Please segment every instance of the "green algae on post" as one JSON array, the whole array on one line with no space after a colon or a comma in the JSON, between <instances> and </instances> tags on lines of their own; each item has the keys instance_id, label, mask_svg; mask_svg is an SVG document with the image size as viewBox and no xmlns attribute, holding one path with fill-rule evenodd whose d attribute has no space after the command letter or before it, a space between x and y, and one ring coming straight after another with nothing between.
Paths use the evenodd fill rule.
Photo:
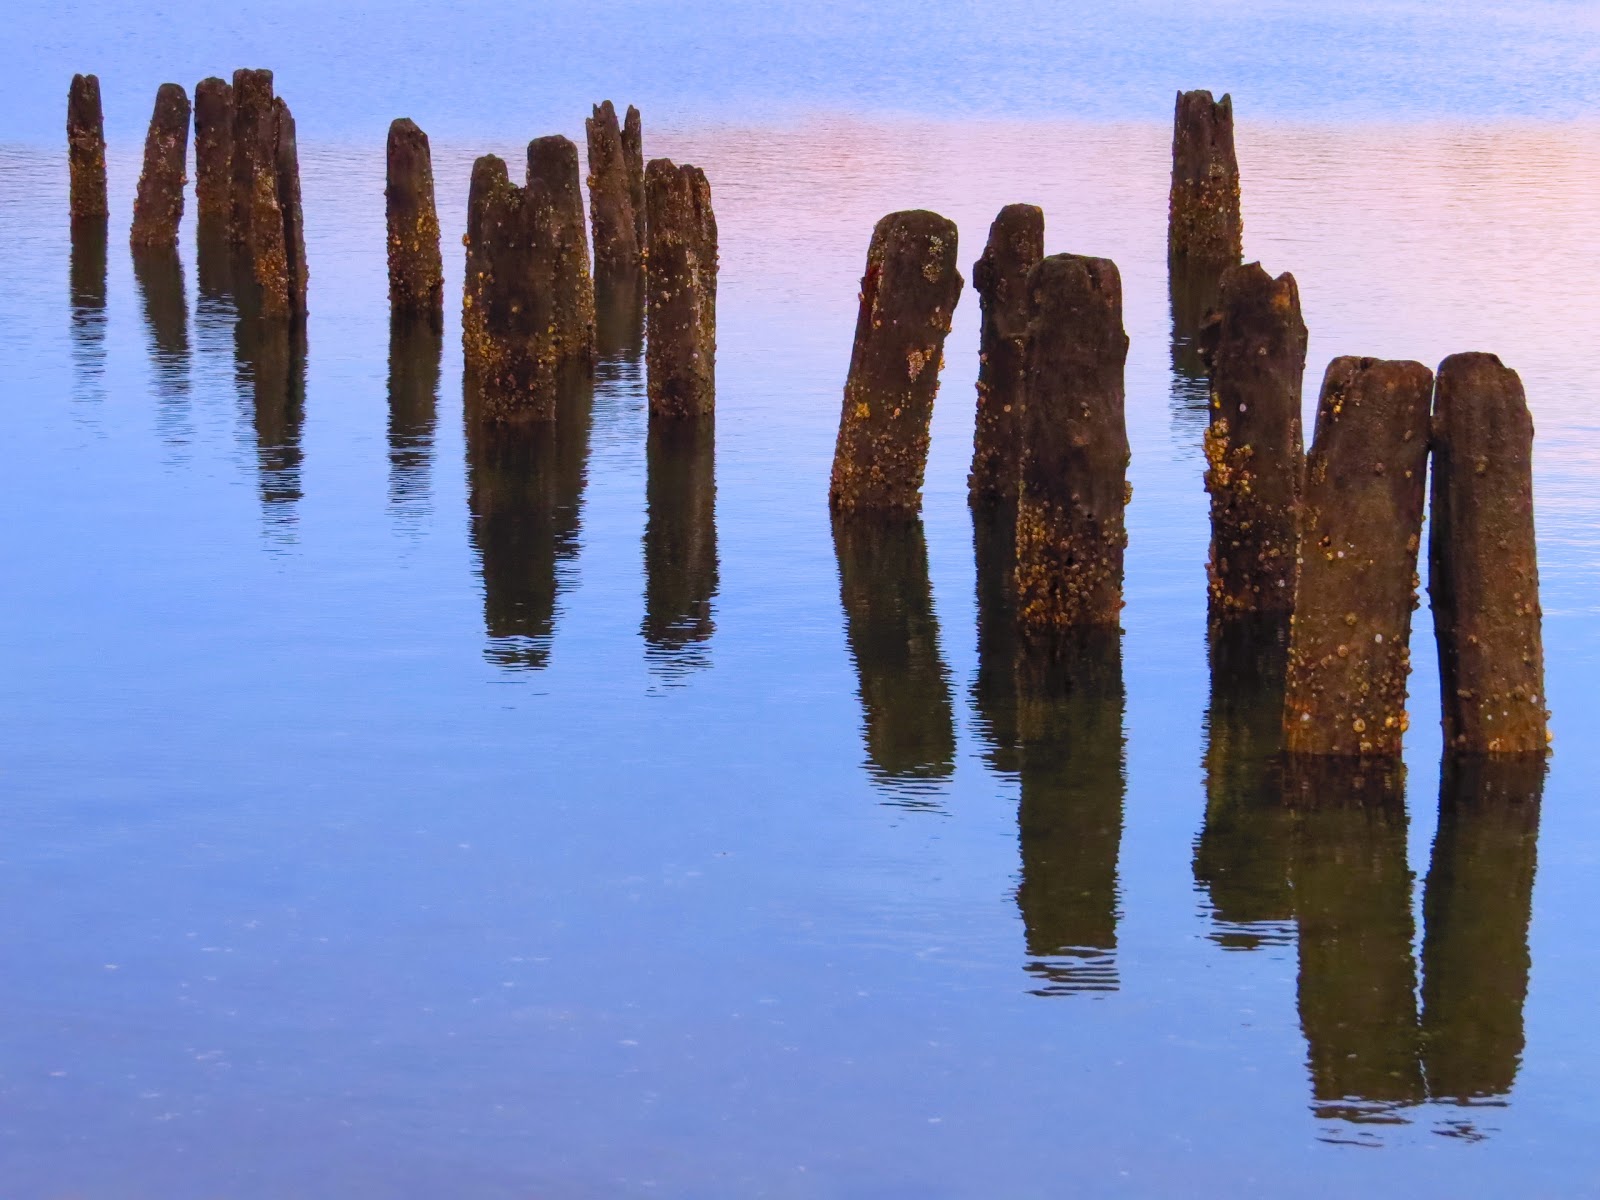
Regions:
<instances>
[{"instance_id":1,"label":"green algae on post","mask_svg":"<svg viewBox=\"0 0 1600 1200\"><path fill-rule=\"evenodd\" d=\"M1220 266L1238 263L1242 255L1242 223L1239 174L1234 145L1234 124L1230 94L1215 102L1209 90L1179 92L1175 104L1172 177L1169 199L1169 258L1173 261L1202 261Z\"/></svg>"},{"instance_id":2,"label":"green algae on post","mask_svg":"<svg viewBox=\"0 0 1600 1200\"><path fill-rule=\"evenodd\" d=\"M718 233L709 184L700 168L656 158L646 167L649 249L646 357L649 410L652 418L698 417L712 413L715 401L716 311L718 267Z\"/></svg>"},{"instance_id":3,"label":"green algae on post","mask_svg":"<svg viewBox=\"0 0 1600 1200\"><path fill-rule=\"evenodd\" d=\"M1027 279L1043 256L1044 217L1040 207L1014 203L1003 208L992 223L986 248L973 269L973 284L979 295L982 315L973 456L968 482L971 501L1015 503L1020 475L1020 424L1025 340L1028 318Z\"/></svg>"},{"instance_id":4,"label":"green algae on post","mask_svg":"<svg viewBox=\"0 0 1600 1200\"><path fill-rule=\"evenodd\" d=\"M440 230L436 208L430 144L426 133L408 118L397 118L391 123L386 144L386 201L387 247L390 301L393 312L423 315L435 320L442 318L443 284Z\"/></svg>"},{"instance_id":5,"label":"green algae on post","mask_svg":"<svg viewBox=\"0 0 1600 1200\"><path fill-rule=\"evenodd\" d=\"M69 89L67 123L70 183L70 215L73 220L106 218L109 214L107 192L103 117L98 76L77 74L73 78Z\"/></svg>"},{"instance_id":6,"label":"green algae on post","mask_svg":"<svg viewBox=\"0 0 1600 1200\"><path fill-rule=\"evenodd\" d=\"M1398 757L1409 721L1406 704L1411 614L1417 603L1417 561L1423 512L1433 374L1419 363L1341 356L1329 365L1323 383L1302 501L1300 568L1292 626L1284 716L1285 745L1290 755Z\"/></svg>"},{"instance_id":7,"label":"green algae on post","mask_svg":"<svg viewBox=\"0 0 1600 1200\"><path fill-rule=\"evenodd\" d=\"M1222 276L1219 306L1202 335L1211 372L1209 422L1205 437L1205 486L1211 498L1211 544L1207 570L1212 618L1251 613L1287 613L1293 610L1297 573L1298 513L1303 471L1301 392L1307 340L1295 279L1286 273L1274 279L1256 263L1230 268Z\"/></svg>"},{"instance_id":8,"label":"green algae on post","mask_svg":"<svg viewBox=\"0 0 1600 1200\"><path fill-rule=\"evenodd\" d=\"M1433 463L1429 557L1429 589L1438 649L1445 744L1449 750L1483 754L1539 755L1548 741L1538 569L1533 510L1532 453L1534 430L1520 377L1492 354L1470 353L1451 355L1439 366L1432 423Z\"/></svg>"},{"instance_id":9,"label":"green algae on post","mask_svg":"<svg viewBox=\"0 0 1600 1200\"><path fill-rule=\"evenodd\" d=\"M208 77L196 86L193 111L196 176L195 187L199 222L210 228L226 228L232 220L232 187L233 97L231 85L219 77Z\"/></svg>"},{"instance_id":10,"label":"green algae on post","mask_svg":"<svg viewBox=\"0 0 1600 1200\"><path fill-rule=\"evenodd\" d=\"M1029 322L1025 358L1021 436L1023 451L1018 507L1016 572L1019 622L1027 630L1120 624L1125 543L1125 511L1130 495L1126 474L1130 456L1124 414L1124 368L1129 342L1123 327L1120 273L1111 260L1060 253L1043 259L1028 277Z\"/></svg>"},{"instance_id":11,"label":"green algae on post","mask_svg":"<svg viewBox=\"0 0 1600 1200\"><path fill-rule=\"evenodd\" d=\"M183 213L190 115L190 102L184 89L176 83L165 83L159 87L146 140L142 172L138 182L130 240L135 249L169 249L177 246L179 224Z\"/></svg>"},{"instance_id":12,"label":"green algae on post","mask_svg":"<svg viewBox=\"0 0 1600 1200\"><path fill-rule=\"evenodd\" d=\"M957 228L953 221L927 210L909 210L888 214L877 223L870 241L830 483L830 507L836 512L874 511L913 514L920 510L932 411L942 369L944 344L964 282L957 267Z\"/></svg>"}]
</instances>

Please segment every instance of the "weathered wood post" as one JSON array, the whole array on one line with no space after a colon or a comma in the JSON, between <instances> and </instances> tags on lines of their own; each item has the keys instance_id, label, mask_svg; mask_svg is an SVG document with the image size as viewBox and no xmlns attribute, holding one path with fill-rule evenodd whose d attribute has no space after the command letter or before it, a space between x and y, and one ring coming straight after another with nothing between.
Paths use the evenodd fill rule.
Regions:
<instances>
[{"instance_id":1,"label":"weathered wood post","mask_svg":"<svg viewBox=\"0 0 1600 1200\"><path fill-rule=\"evenodd\" d=\"M634 215L636 241L641 253L647 248L647 202L645 190L645 160L643 156L641 116L637 108L631 105L627 109L621 133L621 145L627 173L630 199Z\"/></svg>"},{"instance_id":2,"label":"weathered wood post","mask_svg":"<svg viewBox=\"0 0 1600 1200\"><path fill-rule=\"evenodd\" d=\"M272 71L241 69L234 74L233 199L232 235L249 264L259 296L260 315L268 319L284 318L304 309L303 246L299 223L298 173L294 158L293 122L288 120L286 153L279 127L287 113L274 98ZM292 195L285 195L286 185L293 179Z\"/></svg>"},{"instance_id":3,"label":"weathered wood post","mask_svg":"<svg viewBox=\"0 0 1600 1200\"><path fill-rule=\"evenodd\" d=\"M442 320L443 284L440 230L436 209L430 145L426 133L408 118L397 118L390 125L387 141L386 207L389 291L392 312L424 316L434 321Z\"/></svg>"},{"instance_id":4,"label":"weathered wood post","mask_svg":"<svg viewBox=\"0 0 1600 1200\"><path fill-rule=\"evenodd\" d=\"M890 213L876 224L870 242L830 484L829 505L835 513L872 512L915 514L920 508L933 404L938 389L945 340L964 282L957 267L957 227L951 220L923 209Z\"/></svg>"},{"instance_id":5,"label":"weathered wood post","mask_svg":"<svg viewBox=\"0 0 1600 1200\"><path fill-rule=\"evenodd\" d=\"M972 271L981 306L980 358L973 459L969 475L969 497L973 503L1015 503L1020 482L1022 391L1028 312L1027 280L1031 271L1043 258L1044 217L1041 209L1034 205L1015 204L1004 207L991 225L987 246Z\"/></svg>"},{"instance_id":6,"label":"weathered wood post","mask_svg":"<svg viewBox=\"0 0 1600 1200\"><path fill-rule=\"evenodd\" d=\"M1533 426L1519 375L1488 353L1450 355L1439 367L1434 405L1429 588L1438 648L1445 743L1449 750L1482 754L1543 755L1548 739L1538 572L1533 511L1532 464Z\"/></svg>"},{"instance_id":7,"label":"weathered wood post","mask_svg":"<svg viewBox=\"0 0 1600 1200\"><path fill-rule=\"evenodd\" d=\"M142 172L138 182L130 240L134 250L175 249L184 205L190 113L190 103L184 88L172 82L159 87L146 140Z\"/></svg>"},{"instance_id":8,"label":"weathered wood post","mask_svg":"<svg viewBox=\"0 0 1600 1200\"><path fill-rule=\"evenodd\" d=\"M591 221L593 228L595 274L600 275L637 269L641 259L626 156L614 106L608 100L593 107L593 116L586 120Z\"/></svg>"},{"instance_id":9,"label":"weathered wood post","mask_svg":"<svg viewBox=\"0 0 1600 1200\"><path fill-rule=\"evenodd\" d=\"M232 219L232 147L234 123L232 86L219 77L208 77L197 85L194 96L194 132L197 210L199 223L208 229L226 229Z\"/></svg>"},{"instance_id":10,"label":"weathered wood post","mask_svg":"<svg viewBox=\"0 0 1600 1200\"><path fill-rule=\"evenodd\" d=\"M1295 279L1288 272L1274 279L1256 263L1231 268L1223 275L1219 308L1204 334L1211 374L1209 424L1205 437L1205 486L1211 498L1212 538L1207 569L1211 612L1213 619L1252 613L1290 613L1293 609L1297 576L1298 520L1304 461L1301 428L1301 393L1307 341Z\"/></svg>"},{"instance_id":11,"label":"weathered wood post","mask_svg":"<svg viewBox=\"0 0 1600 1200\"><path fill-rule=\"evenodd\" d=\"M304 235L304 224L298 161L296 127L292 114L283 98L277 98L274 105L275 125L275 174L279 208L282 215L285 258L282 292L287 302L281 314L300 318L305 316L309 273L307 268ZM275 283L270 294L276 298L279 290Z\"/></svg>"},{"instance_id":12,"label":"weathered wood post","mask_svg":"<svg viewBox=\"0 0 1600 1200\"><path fill-rule=\"evenodd\" d=\"M659 158L650 162L646 172L650 264L647 277L647 386L651 418L699 417L713 413L715 398L716 308L718 262L718 236L709 184L700 168Z\"/></svg>"},{"instance_id":13,"label":"weathered wood post","mask_svg":"<svg viewBox=\"0 0 1600 1200\"><path fill-rule=\"evenodd\" d=\"M1286 748L1291 755L1398 757L1409 721L1405 708L1412 609L1416 606L1416 568L1423 510L1432 373L1416 362L1340 357L1329 365L1323 383L1302 503L1299 575L1292 629L1284 716Z\"/></svg>"},{"instance_id":14,"label":"weathered wood post","mask_svg":"<svg viewBox=\"0 0 1600 1200\"><path fill-rule=\"evenodd\" d=\"M1118 626L1121 612L1129 452L1124 413L1124 366L1129 342L1123 327L1120 274L1112 261L1060 253L1043 259L1028 277L1029 321L1025 361L1024 406L1021 431L1023 449L1017 532L1018 619L1025 629L1042 630L1086 626Z\"/></svg>"},{"instance_id":15,"label":"weathered wood post","mask_svg":"<svg viewBox=\"0 0 1600 1200\"><path fill-rule=\"evenodd\" d=\"M107 191L103 118L99 81L96 75L74 74L69 90L67 120L70 184L70 216L74 220L107 218L109 214Z\"/></svg>"},{"instance_id":16,"label":"weathered wood post","mask_svg":"<svg viewBox=\"0 0 1600 1200\"><path fill-rule=\"evenodd\" d=\"M546 331L550 343L547 352L559 370L573 364L587 370L593 363L596 340L596 305L584 216L577 147L571 140L558 134L532 140L527 150L526 195L535 242L535 268L542 287L548 290Z\"/></svg>"},{"instance_id":17,"label":"weathered wood post","mask_svg":"<svg viewBox=\"0 0 1600 1200\"><path fill-rule=\"evenodd\" d=\"M1178 92L1175 106L1172 179L1169 200L1169 258L1174 264L1202 262L1223 266L1238 263L1242 254L1242 223L1238 166L1234 146L1234 127L1231 95L1215 102L1210 91Z\"/></svg>"}]
</instances>

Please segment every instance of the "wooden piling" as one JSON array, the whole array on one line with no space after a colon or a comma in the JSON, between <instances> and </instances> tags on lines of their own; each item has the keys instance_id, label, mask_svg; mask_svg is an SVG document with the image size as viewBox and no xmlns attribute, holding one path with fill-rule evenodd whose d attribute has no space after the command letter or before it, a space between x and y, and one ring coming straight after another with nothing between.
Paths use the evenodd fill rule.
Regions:
<instances>
[{"instance_id":1,"label":"wooden piling","mask_svg":"<svg viewBox=\"0 0 1600 1200\"><path fill-rule=\"evenodd\" d=\"M232 219L232 149L234 120L232 86L221 78L210 77L198 83L194 96L194 132L197 212L199 223L208 228L226 228Z\"/></svg>"},{"instance_id":2,"label":"wooden piling","mask_svg":"<svg viewBox=\"0 0 1600 1200\"><path fill-rule=\"evenodd\" d=\"M1210 91L1178 92L1175 106L1172 179L1169 200L1169 258L1173 261L1203 261L1223 265L1236 264L1242 256L1242 227L1239 174L1234 145L1234 124L1230 94L1215 102Z\"/></svg>"},{"instance_id":3,"label":"wooden piling","mask_svg":"<svg viewBox=\"0 0 1600 1200\"><path fill-rule=\"evenodd\" d=\"M108 218L105 146L100 88L97 76L75 74L69 89L67 120L70 184L70 215L73 220L94 220Z\"/></svg>"},{"instance_id":4,"label":"wooden piling","mask_svg":"<svg viewBox=\"0 0 1600 1200\"><path fill-rule=\"evenodd\" d=\"M176 83L164 83L158 91L144 149L143 168L138 182L130 240L135 250L175 249L184 205L190 114L190 101L184 89Z\"/></svg>"},{"instance_id":5,"label":"wooden piling","mask_svg":"<svg viewBox=\"0 0 1600 1200\"><path fill-rule=\"evenodd\" d=\"M1452 751L1502 755L1542 755L1548 740L1538 570L1533 511L1532 466L1533 425L1519 376L1489 353L1452 354L1439 366L1432 424L1433 450L1429 589L1438 649L1445 744Z\"/></svg>"},{"instance_id":6,"label":"wooden piling","mask_svg":"<svg viewBox=\"0 0 1600 1200\"><path fill-rule=\"evenodd\" d=\"M650 416L654 419L700 417L713 413L715 397L716 309L718 262L718 237L709 184L700 168L657 158L646 169L649 249L646 362Z\"/></svg>"},{"instance_id":7,"label":"wooden piling","mask_svg":"<svg viewBox=\"0 0 1600 1200\"><path fill-rule=\"evenodd\" d=\"M627 173L630 199L634 214L636 241L641 253L647 249L647 202L645 190L645 161L643 156L641 116L637 108L631 105L627 109L621 133L621 144Z\"/></svg>"},{"instance_id":8,"label":"wooden piling","mask_svg":"<svg viewBox=\"0 0 1600 1200\"><path fill-rule=\"evenodd\" d=\"M641 259L627 161L613 103L608 100L593 107L593 114L586 122L591 223L593 228L595 273L599 275L636 269Z\"/></svg>"},{"instance_id":9,"label":"wooden piling","mask_svg":"<svg viewBox=\"0 0 1600 1200\"><path fill-rule=\"evenodd\" d=\"M1060 253L1043 259L1028 277L1029 312L1021 434L1023 447L1017 530L1018 621L1027 630L1118 624L1121 611L1129 452L1124 413L1124 366L1129 342L1123 327L1120 274L1112 261Z\"/></svg>"},{"instance_id":10,"label":"wooden piling","mask_svg":"<svg viewBox=\"0 0 1600 1200\"><path fill-rule=\"evenodd\" d=\"M435 321L442 319L443 283L439 225L436 208L430 144L426 133L407 117L393 120L387 138L386 208L389 291L392 312L424 316Z\"/></svg>"},{"instance_id":11,"label":"wooden piling","mask_svg":"<svg viewBox=\"0 0 1600 1200\"><path fill-rule=\"evenodd\" d=\"M870 242L830 484L830 506L836 513L873 512L915 514L920 508L933 406L943 362L944 344L964 282L957 267L957 228L952 221L924 209L889 213L877 223Z\"/></svg>"},{"instance_id":12,"label":"wooden piling","mask_svg":"<svg viewBox=\"0 0 1600 1200\"><path fill-rule=\"evenodd\" d=\"M1034 205L1015 204L1004 207L991 225L987 246L973 269L973 281L982 309L973 460L969 474L969 497L973 503L1015 503L1020 482L1022 388L1028 313L1027 281L1030 273L1043 257L1044 220L1042 210Z\"/></svg>"},{"instance_id":13,"label":"wooden piling","mask_svg":"<svg viewBox=\"0 0 1600 1200\"><path fill-rule=\"evenodd\" d=\"M1302 503L1300 567L1292 629L1284 716L1286 748L1291 755L1398 757L1409 720L1405 707L1411 613L1416 604L1416 567L1422 520L1432 374L1419 363L1342 356L1330 364L1324 377Z\"/></svg>"},{"instance_id":14,"label":"wooden piling","mask_svg":"<svg viewBox=\"0 0 1600 1200\"><path fill-rule=\"evenodd\" d=\"M1273 280L1257 263L1230 268L1222 277L1219 307L1203 334L1211 373L1209 423L1205 436L1205 486L1211 498L1211 547L1207 568L1211 613L1214 619L1250 613L1290 613L1293 608L1297 575L1298 513L1304 466L1300 410L1307 339L1295 279L1286 273Z\"/></svg>"}]
</instances>

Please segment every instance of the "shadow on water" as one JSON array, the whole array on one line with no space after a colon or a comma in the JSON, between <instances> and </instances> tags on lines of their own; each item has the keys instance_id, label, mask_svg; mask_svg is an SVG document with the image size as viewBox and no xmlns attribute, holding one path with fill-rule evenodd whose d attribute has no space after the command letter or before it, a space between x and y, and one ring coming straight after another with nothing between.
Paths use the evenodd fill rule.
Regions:
<instances>
[{"instance_id":1,"label":"shadow on water","mask_svg":"<svg viewBox=\"0 0 1600 1200\"><path fill-rule=\"evenodd\" d=\"M1288 863L1293 831L1290 812L1283 802L1280 753L1288 632L1288 617L1266 617L1232 621L1213 628L1209 640L1211 692L1207 716L1204 767L1207 810L1192 862L1195 879L1209 897L1213 926L1211 937L1225 949L1252 949L1265 945L1288 945L1294 941L1292 892L1289 885Z\"/></svg>"},{"instance_id":2,"label":"shadow on water","mask_svg":"<svg viewBox=\"0 0 1600 1200\"><path fill-rule=\"evenodd\" d=\"M133 267L149 341L149 353L158 409L158 427L163 441L173 447L187 445L193 436L188 410L191 387L191 356L188 326L188 309L182 263L176 251L156 250L133 253Z\"/></svg>"},{"instance_id":3,"label":"shadow on water","mask_svg":"<svg viewBox=\"0 0 1600 1200\"><path fill-rule=\"evenodd\" d=\"M919 520L834 519L833 530L849 649L857 672L868 772L890 803L913 808L937 808L942 785L954 772L955 739L950 678L941 656L923 528Z\"/></svg>"},{"instance_id":4,"label":"shadow on water","mask_svg":"<svg viewBox=\"0 0 1600 1200\"><path fill-rule=\"evenodd\" d=\"M1057 995L1117 990L1118 868L1126 787L1123 722L1125 705L1120 629L1091 627L1040 640L1024 638L1015 643L1016 725L1020 772L1019 835L1022 868L1016 896L1024 926L1028 973L1035 978L1034 995Z\"/></svg>"},{"instance_id":5,"label":"shadow on water","mask_svg":"<svg viewBox=\"0 0 1600 1200\"><path fill-rule=\"evenodd\" d=\"M720 584L715 511L715 426L712 418L650 421L647 438L647 516L643 542L645 574L645 613L641 628L651 672L665 681L681 681L687 674L710 665L709 643L715 630L713 604Z\"/></svg>"},{"instance_id":6,"label":"shadow on water","mask_svg":"<svg viewBox=\"0 0 1600 1200\"><path fill-rule=\"evenodd\" d=\"M102 400L104 393L107 281L107 221L103 219L77 219L72 222L69 267L70 335L77 399Z\"/></svg>"},{"instance_id":7,"label":"shadow on water","mask_svg":"<svg viewBox=\"0 0 1600 1200\"><path fill-rule=\"evenodd\" d=\"M586 374L574 373L562 382L555 422L519 424L492 423L483 419L470 375L465 382L465 415L471 541L478 560L483 586L487 660L507 670L539 670L548 665L560 595L572 582L578 550L593 410L594 385Z\"/></svg>"},{"instance_id":8,"label":"shadow on water","mask_svg":"<svg viewBox=\"0 0 1600 1200\"><path fill-rule=\"evenodd\" d=\"M398 526L415 535L431 513L431 474L444 337L440 323L428 316L417 317L398 313L391 316L389 352L388 400L388 453L389 459L388 504Z\"/></svg>"},{"instance_id":9,"label":"shadow on water","mask_svg":"<svg viewBox=\"0 0 1600 1200\"><path fill-rule=\"evenodd\" d=\"M1172 376L1170 399L1172 433L1176 443L1186 449L1200 450L1204 431L1209 422L1209 370L1203 359L1200 336L1206 317L1218 300L1222 267L1203 263L1172 263L1169 268Z\"/></svg>"},{"instance_id":10,"label":"shadow on water","mask_svg":"<svg viewBox=\"0 0 1600 1200\"><path fill-rule=\"evenodd\" d=\"M1017 642L1014 586L1016 510L1014 504L977 505L972 509L976 571L977 668L970 692L977 730L983 743L985 760L994 771L1010 776L1019 772L1016 663Z\"/></svg>"},{"instance_id":11,"label":"shadow on water","mask_svg":"<svg viewBox=\"0 0 1600 1200\"><path fill-rule=\"evenodd\" d=\"M1531 965L1528 937L1536 862L1536 847L1546 766L1543 758L1499 760L1448 757L1442 766L1439 823L1424 893L1422 1056L1429 1094L1436 1100L1465 1105L1502 1103L1513 1087L1524 1044L1524 1008ZM1449 1131L1463 1137L1484 1137L1474 1121L1455 1121Z\"/></svg>"}]
</instances>

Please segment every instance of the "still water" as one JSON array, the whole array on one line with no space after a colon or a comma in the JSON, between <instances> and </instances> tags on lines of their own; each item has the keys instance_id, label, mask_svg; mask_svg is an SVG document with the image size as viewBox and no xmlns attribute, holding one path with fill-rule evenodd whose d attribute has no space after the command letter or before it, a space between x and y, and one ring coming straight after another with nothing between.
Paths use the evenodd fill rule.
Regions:
<instances>
[{"instance_id":1,"label":"still water","mask_svg":"<svg viewBox=\"0 0 1600 1200\"><path fill-rule=\"evenodd\" d=\"M336 4L229 10L80 5L20 19L0 100L0 559L5 562L0 659L0 1192L9 1197L545 1196L1572 1195L1600 1189L1597 1115L1600 816L1593 672L1600 667L1600 497L1592 362L1600 288L1600 125L1568 119L1598 97L1591 5L1359 5L1313 18L1281 5L1132 5L1074 23L1004 5L661 8L622 3L524 16L493 7L377 15ZM1311 338L1308 393L1336 353L1419 358L1490 349L1523 374L1532 408L1554 754L1547 771L1440 771L1432 626L1417 613L1406 778L1381 802L1289 820L1272 800L1270 651L1205 639L1204 389L1164 261L1171 91L1178 85L1235 90L1249 257L1298 276ZM1066 678L1016 654L996 580L1005 534L966 508L979 309L969 289L951 332L920 527L834 531L826 484L868 233L884 211L926 205L958 221L967 275L998 208L1018 200L1044 206L1047 248L1114 257L1125 279L1132 484L1125 633L1084 643ZM581 140L591 100L641 103L648 151L705 167L722 231L715 435L647 434L638 329L613 312L593 390L568 398L554 435L484 440L463 425L459 245L471 158L556 130ZM304 338L273 337L236 315L226 259L185 230L178 263L133 265L125 244L142 127L157 83L270 64L299 121L311 288ZM390 327L385 296L383 134L405 112L433 131L449 296L444 335ZM71 71L99 70L106 97L114 217L105 243L69 238L61 123Z\"/></svg>"}]
</instances>

